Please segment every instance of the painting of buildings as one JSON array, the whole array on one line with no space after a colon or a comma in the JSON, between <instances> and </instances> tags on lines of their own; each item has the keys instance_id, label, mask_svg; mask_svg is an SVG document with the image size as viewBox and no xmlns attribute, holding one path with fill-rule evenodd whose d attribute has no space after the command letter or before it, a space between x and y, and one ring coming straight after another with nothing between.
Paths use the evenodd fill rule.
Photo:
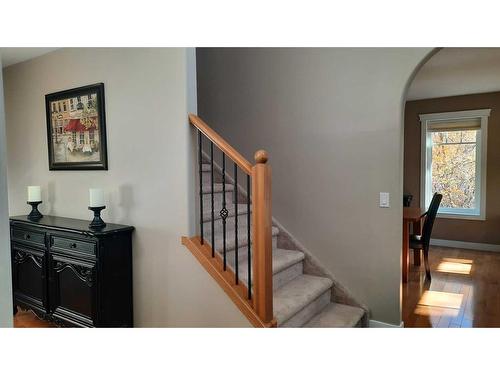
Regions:
<instances>
[{"instance_id":1,"label":"painting of buildings","mask_svg":"<svg viewBox=\"0 0 500 375\"><path fill-rule=\"evenodd\" d=\"M80 166L76 169L87 169L83 167L91 165L91 169L97 169L98 164L102 164L105 159L102 141L103 127L103 110L100 106L99 92L94 90L68 97L55 98L46 103L49 111L46 117L50 116L49 137L49 161L52 166L62 166L55 169L74 169L67 167Z\"/></svg>"}]
</instances>

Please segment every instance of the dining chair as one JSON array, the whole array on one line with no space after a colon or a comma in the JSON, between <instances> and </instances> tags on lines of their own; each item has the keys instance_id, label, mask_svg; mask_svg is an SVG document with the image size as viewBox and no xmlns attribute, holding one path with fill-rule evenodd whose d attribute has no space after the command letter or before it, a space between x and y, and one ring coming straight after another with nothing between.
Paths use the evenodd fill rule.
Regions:
<instances>
[{"instance_id":1,"label":"dining chair","mask_svg":"<svg viewBox=\"0 0 500 375\"><path fill-rule=\"evenodd\" d=\"M424 227L423 225L422 235L412 235L410 238L410 248L414 249L414 251L423 251L424 255L424 261L426 273L426 277L431 281L431 276L428 256L431 236L434 223L442 198L442 194L435 193L432 199L428 211L422 216L425 216Z\"/></svg>"}]
</instances>

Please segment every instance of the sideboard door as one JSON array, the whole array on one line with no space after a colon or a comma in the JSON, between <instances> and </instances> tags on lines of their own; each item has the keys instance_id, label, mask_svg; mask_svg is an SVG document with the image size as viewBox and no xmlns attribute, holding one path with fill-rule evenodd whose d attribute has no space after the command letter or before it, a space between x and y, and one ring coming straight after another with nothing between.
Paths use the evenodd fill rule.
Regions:
<instances>
[{"instance_id":1,"label":"sideboard door","mask_svg":"<svg viewBox=\"0 0 500 375\"><path fill-rule=\"evenodd\" d=\"M46 276L46 259L44 251L34 249L16 244L12 246L12 272L13 288L15 303L20 302L42 313L46 313L47 305Z\"/></svg>"},{"instance_id":2,"label":"sideboard door","mask_svg":"<svg viewBox=\"0 0 500 375\"><path fill-rule=\"evenodd\" d=\"M64 256L51 254L49 271L50 279L50 298L51 312L56 319L59 318L78 326L96 326L97 318L97 312L96 263L93 261L82 260Z\"/></svg>"}]
</instances>

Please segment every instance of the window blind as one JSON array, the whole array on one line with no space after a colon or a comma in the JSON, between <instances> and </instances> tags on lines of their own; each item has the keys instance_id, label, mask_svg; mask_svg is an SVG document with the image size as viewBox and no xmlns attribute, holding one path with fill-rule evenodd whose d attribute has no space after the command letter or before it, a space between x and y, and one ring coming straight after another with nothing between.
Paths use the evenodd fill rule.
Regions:
<instances>
[{"instance_id":1,"label":"window blind","mask_svg":"<svg viewBox=\"0 0 500 375\"><path fill-rule=\"evenodd\" d=\"M428 123L427 127L428 131L433 132L455 131L472 130L481 130L481 118L471 118L473 119L453 120L447 120L441 121L437 120Z\"/></svg>"}]
</instances>

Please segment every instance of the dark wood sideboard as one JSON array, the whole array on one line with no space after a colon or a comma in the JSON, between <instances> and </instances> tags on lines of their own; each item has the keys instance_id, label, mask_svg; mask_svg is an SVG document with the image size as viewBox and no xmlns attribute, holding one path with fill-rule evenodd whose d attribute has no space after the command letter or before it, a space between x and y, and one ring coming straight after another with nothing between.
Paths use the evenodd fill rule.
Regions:
<instances>
[{"instance_id":1,"label":"dark wood sideboard","mask_svg":"<svg viewBox=\"0 0 500 375\"><path fill-rule=\"evenodd\" d=\"M39 317L63 326L90 327L133 327L132 272L132 237L133 227L108 223L102 230L91 230L88 226L90 221L51 216L45 216L36 222L28 220L26 216L10 217L14 312L17 313L17 306L31 310Z\"/></svg>"}]
</instances>

